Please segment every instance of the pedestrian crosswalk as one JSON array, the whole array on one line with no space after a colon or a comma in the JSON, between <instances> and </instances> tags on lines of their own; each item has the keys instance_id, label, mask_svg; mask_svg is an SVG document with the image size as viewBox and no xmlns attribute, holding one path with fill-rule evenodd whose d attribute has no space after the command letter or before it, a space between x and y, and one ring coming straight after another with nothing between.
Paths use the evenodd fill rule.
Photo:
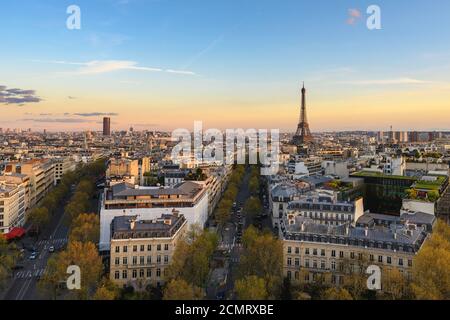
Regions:
<instances>
[{"instance_id":1,"label":"pedestrian crosswalk","mask_svg":"<svg viewBox=\"0 0 450 320\"><path fill-rule=\"evenodd\" d=\"M63 245L67 243L67 238L61 238L57 239L54 239L40 240L35 244L40 247L41 246L52 246Z\"/></svg>"},{"instance_id":2,"label":"pedestrian crosswalk","mask_svg":"<svg viewBox=\"0 0 450 320\"><path fill-rule=\"evenodd\" d=\"M43 276L45 272L45 268L39 268L41 269L31 270L26 270L18 271L18 272L14 274L14 278L17 279L27 279L31 278L42 277Z\"/></svg>"}]
</instances>

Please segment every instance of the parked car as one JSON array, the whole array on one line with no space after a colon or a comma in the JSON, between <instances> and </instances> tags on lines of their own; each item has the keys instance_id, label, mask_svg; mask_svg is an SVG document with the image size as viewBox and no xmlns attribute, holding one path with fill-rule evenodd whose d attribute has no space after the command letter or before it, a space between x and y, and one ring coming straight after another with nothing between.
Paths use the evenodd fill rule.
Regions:
<instances>
[{"instance_id":1,"label":"parked car","mask_svg":"<svg viewBox=\"0 0 450 320\"><path fill-rule=\"evenodd\" d=\"M48 250L49 253L51 253L55 252L55 247L54 246L50 246Z\"/></svg>"},{"instance_id":2,"label":"parked car","mask_svg":"<svg viewBox=\"0 0 450 320\"><path fill-rule=\"evenodd\" d=\"M37 254L38 253L34 252L29 256L29 260L35 260L37 258Z\"/></svg>"}]
</instances>

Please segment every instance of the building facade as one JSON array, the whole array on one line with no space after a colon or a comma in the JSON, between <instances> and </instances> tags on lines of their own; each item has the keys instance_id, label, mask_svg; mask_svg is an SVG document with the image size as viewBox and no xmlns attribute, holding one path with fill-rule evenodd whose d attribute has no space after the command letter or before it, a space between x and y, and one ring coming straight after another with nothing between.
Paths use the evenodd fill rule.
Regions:
<instances>
[{"instance_id":1,"label":"building facade","mask_svg":"<svg viewBox=\"0 0 450 320\"><path fill-rule=\"evenodd\" d=\"M58 157L60 158L56 158L52 159L52 160L54 164L54 171L55 171L54 175L55 179L54 184L56 185L60 183L63 175L68 172L73 171L76 169L76 162L70 157Z\"/></svg>"},{"instance_id":2,"label":"building facade","mask_svg":"<svg viewBox=\"0 0 450 320\"><path fill-rule=\"evenodd\" d=\"M25 220L25 189L23 185L0 183L0 234L4 234L9 232L13 227L19 227L23 225Z\"/></svg>"},{"instance_id":3,"label":"building facade","mask_svg":"<svg viewBox=\"0 0 450 320\"><path fill-rule=\"evenodd\" d=\"M208 217L208 195L207 188L196 182L187 181L173 188L153 187L142 187L130 185L126 183L120 183L105 189L102 199L100 215L100 237L99 250L105 254L107 254L110 248L111 223L115 217L122 216L138 216L139 219L148 220L154 219L159 217L163 214L170 214L174 209L186 218L188 225L198 225L203 228Z\"/></svg>"},{"instance_id":4,"label":"building facade","mask_svg":"<svg viewBox=\"0 0 450 320\"><path fill-rule=\"evenodd\" d=\"M145 289L149 285L158 287L163 284L167 269L170 264L178 242L182 240L187 228L187 222L184 216L174 212L173 214L167 215L163 215L159 218L151 220L138 220L136 216L123 216L115 217L111 224L110 265L110 280L121 286L132 286L137 290Z\"/></svg>"},{"instance_id":5,"label":"building facade","mask_svg":"<svg viewBox=\"0 0 450 320\"><path fill-rule=\"evenodd\" d=\"M388 227L378 226L353 226L346 224L338 226L331 226L319 225L310 219L299 216L286 221L286 227L283 233L283 257L284 275L293 282L306 283L314 281L322 275L329 284L343 285L347 276L353 273L364 273L365 268L369 265L378 265L383 272L395 268L408 277L412 268L414 257L429 236L426 226L419 226L408 221L398 224L393 224Z\"/></svg>"}]
</instances>

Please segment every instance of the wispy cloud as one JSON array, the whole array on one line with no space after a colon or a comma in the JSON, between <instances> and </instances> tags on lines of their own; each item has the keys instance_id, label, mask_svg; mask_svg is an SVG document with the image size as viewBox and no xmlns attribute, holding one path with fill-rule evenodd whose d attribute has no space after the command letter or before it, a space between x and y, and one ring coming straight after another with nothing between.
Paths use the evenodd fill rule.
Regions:
<instances>
[{"instance_id":1,"label":"wispy cloud","mask_svg":"<svg viewBox=\"0 0 450 320\"><path fill-rule=\"evenodd\" d=\"M3 85L0 85L0 104L13 105L23 105L27 103L40 103L43 99L36 95L35 90L27 90L16 88L12 88L10 89Z\"/></svg>"},{"instance_id":2,"label":"wispy cloud","mask_svg":"<svg viewBox=\"0 0 450 320\"><path fill-rule=\"evenodd\" d=\"M158 72L163 72L172 74L187 75L197 75L193 72L188 70L184 70L166 69L154 67L139 66L137 62L133 61L125 60L97 60L86 62L71 62L58 60L48 61L38 60L34 60L35 62L48 63L80 66L77 71L69 72L64 72L64 74L81 75L91 75L107 73L118 71L122 71L126 70L131 71Z\"/></svg>"},{"instance_id":3,"label":"wispy cloud","mask_svg":"<svg viewBox=\"0 0 450 320\"><path fill-rule=\"evenodd\" d=\"M75 116L85 117L89 117L106 116L117 116L120 114L116 113L105 113L97 112L93 112L91 113L74 113Z\"/></svg>"},{"instance_id":4,"label":"wispy cloud","mask_svg":"<svg viewBox=\"0 0 450 320\"><path fill-rule=\"evenodd\" d=\"M192 64L193 64L204 55L206 54L222 41L225 37L224 33L217 38L207 45L207 47L200 51L191 58L188 62L183 65L182 69L190 68Z\"/></svg>"},{"instance_id":5,"label":"wispy cloud","mask_svg":"<svg viewBox=\"0 0 450 320\"><path fill-rule=\"evenodd\" d=\"M404 77L402 78L388 79L366 80L344 81L339 82L339 83L356 85L417 85L430 84L434 82Z\"/></svg>"},{"instance_id":6,"label":"wispy cloud","mask_svg":"<svg viewBox=\"0 0 450 320\"><path fill-rule=\"evenodd\" d=\"M24 118L26 119L22 119L22 121L27 121L41 123L84 123L93 122L92 120L76 118Z\"/></svg>"}]
</instances>

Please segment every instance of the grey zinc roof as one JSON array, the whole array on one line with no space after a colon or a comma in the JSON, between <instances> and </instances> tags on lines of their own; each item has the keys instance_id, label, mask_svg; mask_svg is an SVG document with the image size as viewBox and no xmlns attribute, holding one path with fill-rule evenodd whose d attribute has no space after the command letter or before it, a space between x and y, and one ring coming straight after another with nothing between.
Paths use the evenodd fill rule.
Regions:
<instances>
[{"instance_id":1,"label":"grey zinc roof","mask_svg":"<svg viewBox=\"0 0 450 320\"><path fill-rule=\"evenodd\" d=\"M292 233L298 233L322 235L326 236L331 235L343 237L351 239L379 242L393 242L401 244L414 244L421 240L423 237L422 233L424 229L420 227L415 230L410 230L410 235L406 234L406 229L403 225L392 226L389 228L375 228L367 230L367 236L365 235L366 229L362 227L348 227L348 225L333 226L317 224L312 220L304 217L298 216L295 221L295 225L287 225L287 232ZM397 235L397 239L394 239L394 230L396 230ZM304 224L304 231L301 231L302 221ZM347 236L346 232L347 226L349 233Z\"/></svg>"},{"instance_id":2,"label":"grey zinc roof","mask_svg":"<svg viewBox=\"0 0 450 320\"><path fill-rule=\"evenodd\" d=\"M297 194L298 193L298 189L294 186L292 185L280 184L276 186L271 190L272 197L276 197L289 198L292 196Z\"/></svg>"},{"instance_id":3,"label":"grey zinc roof","mask_svg":"<svg viewBox=\"0 0 450 320\"><path fill-rule=\"evenodd\" d=\"M332 178L324 176L320 176L316 175L315 176L311 176L300 179L301 180L306 182L310 184L311 185L315 186L329 182L333 180Z\"/></svg>"},{"instance_id":4,"label":"grey zinc roof","mask_svg":"<svg viewBox=\"0 0 450 320\"><path fill-rule=\"evenodd\" d=\"M126 231L131 231L131 221L136 219L135 226L133 231L142 231L169 230L175 223L181 217L176 217L172 215L163 215L159 219L161 220L155 219L154 221L150 220L136 220L138 216L119 216L114 218L112 224L113 222L113 228L115 232ZM171 224L169 225L164 223L163 219L171 219Z\"/></svg>"},{"instance_id":5,"label":"grey zinc roof","mask_svg":"<svg viewBox=\"0 0 450 320\"><path fill-rule=\"evenodd\" d=\"M391 223L400 223L400 218L397 216L386 215L382 214L372 213L366 213L360 217L357 222L357 223L362 224L366 224L372 221L373 220L378 220L385 221Z\"/></svg>"},{"instance_id":6,"label":"grey zinc roof","mask_svg":"<svg viewBox=\"0 0 450 320\"><path fill-rule=\"evenodd\" d=\"M424 224L433 225L436 219L437 218L433 215L421 212L415 212L413 213L404 213L399 217L403 220L411 222L410 223L423 225L421 224Z\"/></svg>"},{"instance_id":7,"label":"grey zinc roof","mask_svg":"<svg viewBox=\"0 0 450 320\"><path fill-rule=\"evenodd\" d=\"M136 189L131 185L124 182L117 184L112 187L113 195L115 197L140 196L151 195L149 196L164 195L185 195L193 197L203 188L197 184L193 182L188 181L179 184L173 188L142 188Z\"/></svg>"}]
</instances>

